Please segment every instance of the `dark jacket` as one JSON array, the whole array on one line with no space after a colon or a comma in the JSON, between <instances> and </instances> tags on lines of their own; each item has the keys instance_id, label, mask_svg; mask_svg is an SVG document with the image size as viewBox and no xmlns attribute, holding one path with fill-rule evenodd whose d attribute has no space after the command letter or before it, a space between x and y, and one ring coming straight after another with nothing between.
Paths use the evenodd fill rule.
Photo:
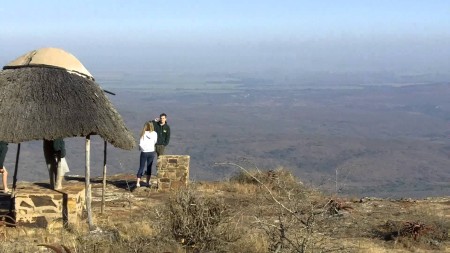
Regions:
<instances>
[{"instance_id":1,"label":"dark jacket","mask_svg":"<svg viewBox=\"0 0 450 253\"><path fill-rule=\"evenodd\" d=\"M8 151L8 143L3 141L0 141L0 170L3 169L3 166L7 151Z\"/></svg>"},{"instance_id":2,"label":"dark jacket","mask_svg":"<svg viewBox=\"0 0 450 253\"><path fill-rule=\"evenodd\" d=\"M157 122L153 120L153 124L155 131L157 134L157 141L156 145L162 145L166 146L169 144L170 138L170 128L167 122L163 125L162 126Z\"/></svg>"},{"instance_id":3,"label":"dark jacket","mask_svg":"<svg viewBox=\"0 0 450 253\"><path fill-rule=\"evenodd\" d=\"M55 153L56 154L62 158L64 158L66 154L65 144L64 140L60 138L61 139L55 139L53 142L53 149Z\"/></svg>"},{"instance_id":4,"label":"dark jacket","mask_svg":"<svg viewBox=\"0 0 450 253\"><path fill-rule=\"evenodd\" d=\"M8 147L8 143L3 141L0 141L0 150L6 149L7 151Z\"/></svg>"}]
</instances>

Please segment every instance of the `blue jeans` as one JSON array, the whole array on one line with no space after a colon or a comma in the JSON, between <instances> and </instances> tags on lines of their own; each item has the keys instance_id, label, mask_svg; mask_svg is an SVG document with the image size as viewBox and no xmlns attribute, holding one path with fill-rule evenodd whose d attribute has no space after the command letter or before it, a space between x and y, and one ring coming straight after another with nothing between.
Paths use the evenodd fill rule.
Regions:
<instances>
[{"instance_id":1,"label":"blue jeans","mask_svg":"<svg viewBox=\"0 0 450 253\"><path fill-rule=\"evenodd\" d=\"M147 163L147 175L152 175L152 166L155 155L155 152L141 152L140 157L140 164L139 169L137 174L137 178L141 178L143 174L145 165L146 161Z\"/></svg>"}]
</instances>

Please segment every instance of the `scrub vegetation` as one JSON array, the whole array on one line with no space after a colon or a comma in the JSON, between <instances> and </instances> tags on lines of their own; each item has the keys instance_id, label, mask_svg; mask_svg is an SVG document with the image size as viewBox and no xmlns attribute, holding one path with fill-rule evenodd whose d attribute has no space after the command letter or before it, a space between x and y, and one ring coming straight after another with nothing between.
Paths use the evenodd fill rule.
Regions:
<instances>
[{"instance_id":1,"label":"scrub vegetation","mask_svg":"<svg viewBox=\"0 0 450 253\"><path fill-rule=\"evenodd\" d=\"M360 199L344 197L337 194L327 194L305 185L287 169L261 170L257 168L247 168L235 163L225 163L220 166L231 166L240 169L227 180L211 182L203 181L191 182L188 187L168 192L160 192L144 187L131 190L124 174L109 178L108 191L116 197L106 202L105 214L100 214L100 206L98 202L93 203L96 230L88 231L85 219L77 225L63 226L50 225L47 229L28 227L11 227L3 223L0 227L0 252L63 252L63 246L70 252L217 252L425 252L450 252L448 233L450 226L448 219L450 198L431 198L422 200L367 198ZM94 202L97 189L94 179Z\"/></svg>"}]
</instances>

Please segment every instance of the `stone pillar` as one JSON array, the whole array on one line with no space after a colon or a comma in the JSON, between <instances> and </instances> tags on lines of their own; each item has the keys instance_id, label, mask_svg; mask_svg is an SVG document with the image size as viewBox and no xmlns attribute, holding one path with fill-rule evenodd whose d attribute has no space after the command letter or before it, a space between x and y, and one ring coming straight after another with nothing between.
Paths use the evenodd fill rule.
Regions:
<instances>
[{"instance_id":1,"label":"stone pillar","mask_svg":"<svg viewBox=\"0 0 450 253\"><path fill-rule=\"evenodd\" d=\"M177 189L181 187L186 187L189 181L189 168L190 156L186 155L162 155L158 157L157 164L157 178L158 190L163 190Z\"/></svg>"}]
</instances>

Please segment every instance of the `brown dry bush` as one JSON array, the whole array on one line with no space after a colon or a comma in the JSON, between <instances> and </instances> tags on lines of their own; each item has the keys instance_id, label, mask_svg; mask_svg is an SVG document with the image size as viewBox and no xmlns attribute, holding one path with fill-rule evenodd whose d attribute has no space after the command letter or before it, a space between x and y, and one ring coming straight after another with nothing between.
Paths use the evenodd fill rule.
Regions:
<instances>
[{"instance_id":1,"label":"brown dry bush","mask_svg":"<svg viewBox=\"0 0 450 253\"><path fill-rule=\"evenodd\" d=\"M448 221L439 220L432 217L423 216L421 220L409 221L397 221L389 220L374 230L375 235L387 241L394 241L396 244L408 249L418 248L426 250L440 250L443 242L448 240L448 232L450 228L450 225Z\"/></svg>"},{"instance_id":2,"label":"brown dry bush","mask_svg":"<svg viewBox=\"0 0 450 253\"><path fill-rule=\"evenodd\" d=\"M236 164L230 164L238 167L242 170L229 180L242 184L255 184L259 185L261 189L256 197L260 200L259 205L259 209L254 216L254 226L262 231L266 234L267 246L267 250L271 252L320 252L343 251L345 250L329 237L324 236L324 231L320 231L319 222L323 222L330 217L326 211L325 207L322 203L323 197L312 189L307 188L293 176L291 172L285 169L281 168L264 172L257 170L248 170Z\"/></svg>"},{"instance_id":3,"label":"brown dry bush","mask_svg":"<svg viewBox=\"0 0 450 253\"><path fill-rule=\"evenodd\" d=\"M257 169L249 170L240 170L235 173L229 180L233 183L248 184L270 184L277 185L273 182L282 182L285 184L290 184L293 186L298 187L299 183L296 178L289 170L280 167L274 170L261 171ZM231 163L230 163L230 165L236 165Z\"/></svg>"},{"instance_id":4,"label":"brown dry bush","mask_svg":"<svg viewBox=\"0 0 450 253\"><path fill-rule=\"evenodd\" d=\"M168 242L167 240L158 240L157 238L144 235L140 234L136 234L133 238L127 239L112 240L106 239L98 239L91 237L81 239L79 238L77 242L76 252L91 253L117 252L132 253L157 253L169 251L170 252L181 252L180 247L172 242Z\"/></svg>"},{"instance_id":5,"label":"brown dry bush","mask_svg":"<svg viewBox=\"0 0 450 253\"><path fill-rule=\"evenodd\" d=\"M315 204L314 192L305 192L301 184L298 189L288 188L284 188L284 185L279 185L277 194L270 197L273 198L272 205L266 206L262 208L259 214L255 217L256 225L265 232L268 238L270 252L322 252L343 251L344 249L331 238L326 236L326 231L323 230L319 224L326 223L330 217L322 205Z\"/></svg>"},{"instance_id":6,"label":"brown dry bush","mask_svg":"<svg viewBox=\"0 0 450 253\"><path fill-rule=\"evenodd\" d=\"M256 179L262 179L262 172L258 170L253 170L255 171L240 171L236 172L233 176L231 176L229 180L233 183L246 184L258 184L258 180Z\"/></svg>"},{"instance_id":7,"label":"brown dry bush","mask_svg":"<svg viewBox=\"0 0 450 253\"><path fill-rule=\"evenodd\" d=\"M160 236L170 235L172 239L190 249L194 249L202 252L206 251L225 252L228 244L237 241L240 236L231 225L228 209L222 198L206 196L204 196L192 187L187 187L174 193L167 202L166 207L162 214L162 221L167 222L166 226L161 226L162 230Z\"/></svg>"}]
</instances>

